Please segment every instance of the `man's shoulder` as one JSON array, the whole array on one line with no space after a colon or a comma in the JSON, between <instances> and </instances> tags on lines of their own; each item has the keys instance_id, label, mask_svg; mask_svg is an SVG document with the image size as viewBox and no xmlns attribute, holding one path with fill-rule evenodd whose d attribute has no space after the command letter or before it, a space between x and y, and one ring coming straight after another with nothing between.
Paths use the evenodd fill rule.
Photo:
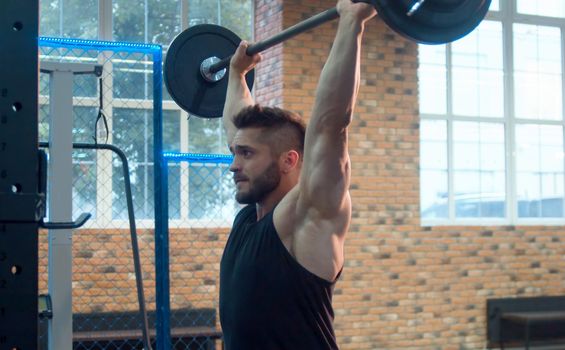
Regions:
<instances>
[{"instance_id":1,"label":"man's shoulder","mask_svg":"<svg viewBox=\"0 0 565 350\"><path fill-rule=\"evenodd\" d=\"M256 212L256 208L255 204L248 204L250 205L243 206L236 215L234 221L234 226L235 226L245 221L249 218L249 216Z\"/></svg>"}]
</instances>

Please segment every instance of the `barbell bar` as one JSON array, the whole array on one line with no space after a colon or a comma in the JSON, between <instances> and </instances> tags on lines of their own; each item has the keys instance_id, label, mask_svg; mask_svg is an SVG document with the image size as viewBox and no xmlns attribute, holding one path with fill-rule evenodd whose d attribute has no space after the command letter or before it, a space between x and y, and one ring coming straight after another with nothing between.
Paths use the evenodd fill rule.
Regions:
<instances>
[{"instance_id":1,"label":"barbell bar","mask_svg":"<svg viewBox=\"0 0 565 350\"><path fill-rule=\"evenodd\" d=\"M223 27L210 24L204 24L191 27L181 33L172 41L167 53L164 68L164 81L170 95L177 104L192 115L205 118L221 118L226 96L228 79L224 79L231 58L241 40L236 34ZM356 2L365 2L375 6L380 18L392 29L410 40L426 44L443 44L454 41L470 33L486 16L491 0L352 0ZM337 9L332 8L296 24L265 40L250 45L245 52L250 56L264 51L295 36L339 17ZM254 70L246 74L246 83L251 91L253 85Z\"/></svg>"}]
</instances>

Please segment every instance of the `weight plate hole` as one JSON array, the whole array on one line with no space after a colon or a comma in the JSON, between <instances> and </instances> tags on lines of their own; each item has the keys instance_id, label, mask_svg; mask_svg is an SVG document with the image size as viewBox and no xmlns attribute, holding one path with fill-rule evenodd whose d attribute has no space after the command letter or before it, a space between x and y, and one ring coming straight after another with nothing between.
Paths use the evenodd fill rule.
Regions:
<instances>
[{"instance_id":1,"label":"weight plate hole","mask_svg":"<svg viewBox=\"0 0 565 350\"><path fill-rule=\"evenodd\" d=\"M15 113L16 112L20 111L23 107L23 105L19 102L15 102L14 104L13 102L12 109Z\"/></svg>"},{"instance_id":2,"label":"weight plate hole","mask_svg":"<svg viewBox=\"0 0 565 350\"><path fill-rule=\"evenodd\" d=\"M17 275L21 274L22 270L22 267L17 265L13 265L15 266L12 266L10 272L11 270L12 275Z\"/></svg>"},{"instance_id":3,"label":"weight plate hole","mask_svg":"<svg viewBox=\"0 0 565 350\"><path fill-rule=\"evenodd\" d=\"M18 21L14 23L12 29L17 32L17 31L21 31L23 28L23 23L19 21Z\"/></svg>"},{"instance_id":4,"label":"weight plate hole","mask_svg":"<svg viewBox=\"0 0 565 350\"><path fill-rule=\"evenodd\" d=\"M13 193L21 193L22 191L22 185L17 183L11 186L11 189Z\"/></svg>"}]
</instances>

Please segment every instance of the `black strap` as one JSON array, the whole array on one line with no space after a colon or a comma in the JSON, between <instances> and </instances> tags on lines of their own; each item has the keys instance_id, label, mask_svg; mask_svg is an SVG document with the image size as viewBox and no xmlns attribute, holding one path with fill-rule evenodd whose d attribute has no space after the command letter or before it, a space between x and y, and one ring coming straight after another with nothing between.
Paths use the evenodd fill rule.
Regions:
<instances>
[{"instance_id":1,"label":"black strap","mask_svg":"<svg viewBox=\"0 0 565 350\"><path fill-rule=\"evenodd\" d=\"M105 134L105 139L103 143L105 144L108 142L109 130L108 124L107 122L107 118L103 110L103 81L101 77L99 77L99 108L96 120L95 119L94 130L94 137L93 135L94 143L96 144L98 143L97 134L98 122L102 119L106 133Z\"/></svg>"}]
</instances>

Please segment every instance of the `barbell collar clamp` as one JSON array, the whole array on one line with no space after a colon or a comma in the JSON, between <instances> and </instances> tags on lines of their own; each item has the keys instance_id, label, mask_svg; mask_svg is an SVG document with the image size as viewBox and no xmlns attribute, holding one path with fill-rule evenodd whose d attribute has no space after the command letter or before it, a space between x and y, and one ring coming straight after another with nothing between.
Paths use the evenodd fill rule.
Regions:
<instances>
[{"instance_id":1,"label":"barbell collar clamp","mask_svg":"<svg viewBox=\"0 0 565 350\"><path fill-rule=\"evenodd\" d=\"M422 5L426 0L418 0L412 5L406 14L406 16L410 17L411 16L419 10Z\"/></svg>"},{"instance_id":2,"label":"barbell collar clamp","mask_svg":"<svg viewBox=\"0 0 565 350\"><path fill-rule=\"evenodd\" d=\"M212 56L202 61L200 68L200 72L203 78L207 81L213 83L217 82L223 78L227 72L227 68L224 68L214 72L213 73L210 69L211 66L221 61L221 59L215 56Z\"/></svg>"}]
</instances>

